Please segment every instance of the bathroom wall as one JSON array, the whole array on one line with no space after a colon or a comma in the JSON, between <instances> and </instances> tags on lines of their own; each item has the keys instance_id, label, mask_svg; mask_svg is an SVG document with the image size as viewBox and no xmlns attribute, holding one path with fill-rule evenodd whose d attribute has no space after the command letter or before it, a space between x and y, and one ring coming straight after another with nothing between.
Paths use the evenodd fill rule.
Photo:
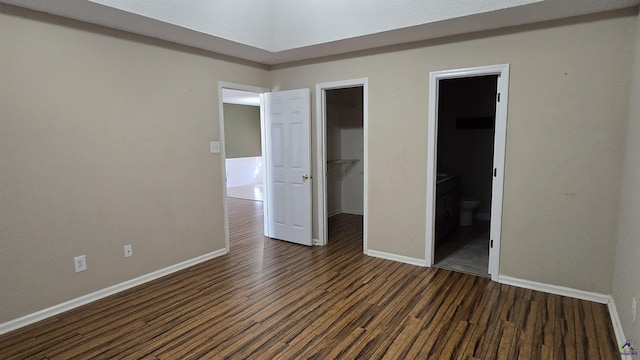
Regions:
<instances>
[{"instance_id":1,"label":"bathroom wall","mask_svg":"<svg viewBox=\"0 0 640 360\"><path fill-rule=\"evenodd\" d=\"M461 196L474 198L482 201L473 215L478 218L488 220L490 216L491 205L494 128L482 129L463 129L457 128L456 123L459 118L494 117L495 112L497 76L492 76L445 80L441 81L439 91L438 142L438 172L457 173L461 174Z\"/></svg>"}]
</instances>

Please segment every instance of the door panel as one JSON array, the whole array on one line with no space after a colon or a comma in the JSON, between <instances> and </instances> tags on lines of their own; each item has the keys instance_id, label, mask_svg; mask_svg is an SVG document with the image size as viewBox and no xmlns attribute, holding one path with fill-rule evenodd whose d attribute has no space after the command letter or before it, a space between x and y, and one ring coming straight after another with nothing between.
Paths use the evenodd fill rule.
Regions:
<instances>
[{"instance_id":1,"label":"door panel","mask_svg":"<svg viewBox=\"0 0 640 360\"><path fill-rule=\"evenodd\" d=\"M267 192L271 197L268 207L269 228L267 236L309 246L312 244L311 225L311 182L310 175L311 165L310 102L310 89L300 89L269 93L265 94L266 136Z\"/></svg>"}]
</instances>

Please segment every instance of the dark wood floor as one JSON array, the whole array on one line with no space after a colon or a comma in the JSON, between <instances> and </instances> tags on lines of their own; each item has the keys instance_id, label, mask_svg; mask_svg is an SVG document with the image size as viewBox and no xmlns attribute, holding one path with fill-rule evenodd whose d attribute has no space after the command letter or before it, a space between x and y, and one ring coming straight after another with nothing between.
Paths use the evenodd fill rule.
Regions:
<instances>
[{"instance_id":1,"label":"dark wood floor","mask_svg":"<svg viewBox=\"0 0 640 360\"><path fill-rule=\"evenodd\" d=\"M312 248L262 238L262 203L230 198L231 253L13 332L0 336L0 359L141 359L380 359L620 359L606 306L499 284L483 278L436 268L423 268L362 255L362 217L347 215L332 218L330 224L330 245Z\"/></svg>"}]
</instances>

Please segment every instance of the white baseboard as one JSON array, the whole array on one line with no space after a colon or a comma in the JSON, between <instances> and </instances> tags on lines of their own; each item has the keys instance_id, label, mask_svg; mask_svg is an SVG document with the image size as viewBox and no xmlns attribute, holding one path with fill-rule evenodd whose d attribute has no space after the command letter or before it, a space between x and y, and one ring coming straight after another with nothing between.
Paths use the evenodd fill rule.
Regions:
<instances>
[{"instance_id":1,"label":"white baseboard","mask_svg":"<svg viewBox=\"0 0 640 360\"><path fill-rule=\"evenodd\" d=\"M330 211L327 216L327 217L331 217L339 214L343 212L342 211L341 209L337 209L337 210Z\"/></svg>"},{"instance_id":2,"label":"white baseboard","mask_svg":"<svg viewBox=\"0 0 640 360\"><path fill-rule=\"evenodd\" d=\"M331 217L336 215L343 214L360 215L360 216L364 215L363 210L343 209L337 209L339 210L335 210L328 213L328 217Z\"/></svg>"},{"instance_id":3,"label":"white baseboard","mask_svg":"<svg viewBox=\"0 0 640 360\"><path fill-rule=\"evenodd\" d=\"M423 267L426 266L426 261L423 259L413 258L395 254L389 253L373 250L368 250L364 253L369 256L400 262L412 265L421 266Z\"/></svg>"},{"instance_id":4,"label":"white baseboard","mask_svg":"<svg viewBox=\"0 0 640 360\"><path fill-rule=\"evenodd\" d=\"M564 296L595 302L603 304L608 304L611 298L610 296L598 293L585 291L561 286L554 285L506 276L499 275L498 282L505 284L534 290Z\"/></svg>"},{"instance_id":5,"label":"white baseboard","mask_svg":"<svg viewBox=\"0 0 640 360\"><path fill-rule=\"evenodd\" d=\"M608 306L611 321L618 346L624 344L627 340L624 334L623 330L613 297L611 295L607 295L570 288L542 283L505 276L499 276L498 282L506 284L529 289L564 296L605 304ZM622 360L633 360L631 355L621 355Z\"/></svg>"},{"instance_id":6,"label":"white baseboard","mask_svg":"<svg viewBox=\"0 0 640 360\"><path fill-rule=\"evenodd\" d=\"M609 300L608 307L614 332L616 339L617 345L620 346L624 344L627 340L625 336L616 306L613 297L609 295ZM631 360L633 356L629 355L621 355L622 359L627 360Z\"/></svg>"},{"instance_id":7,"label":"white baseboard","mask_svg":"<svg viewBox=\"0 0 640 360\"><path fill-rule=\"evenodd\" d=\"M0 335L34 323L78 307L131 288L197 264L217 257L228 253L228 249L224 248L171 266L152 272L130 280L108 287L39 311L0 324Z\"/></svg>"}]
</instances>

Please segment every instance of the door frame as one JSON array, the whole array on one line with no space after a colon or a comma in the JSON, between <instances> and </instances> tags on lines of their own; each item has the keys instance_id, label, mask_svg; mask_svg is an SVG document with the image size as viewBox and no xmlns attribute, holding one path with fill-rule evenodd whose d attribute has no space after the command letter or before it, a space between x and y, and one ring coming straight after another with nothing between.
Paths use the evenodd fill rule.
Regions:
<instances>
[{"instance_id":1,"label":"door frame","mask_svg":"<svg viewBox=\"0 0 640 360\"><path fill-rule=\"evenodd\" d=\"M492 184L492 195L490 233L490 239L493 243L493 251L490 251L488 271L493 281L497 281L499 276L499 269L504 179L505 154L506 150L506 136L509 76L509 64L500 64L495 65L429 72L429 106L427 139L428 143L427 152L427 175L425 261L425 266L433 266L435 251L435 207L437 151L439 80L492 75L497 75L497 91L499 99L496 104L494 145L494 156L493 160L494 176Z\"/></svg>"},{"instance_id":2,"label":"door frame","mask_svg":"<svg viewBox=\"0 0 640 360\"><path fill-rule=\"evenodd\" d=\"M263 172L263 183L266 183L266 166L264 154L266 145L265 140L264 111L264 98L263 94L271 90L266 88L222 81L218 81L218 98L219 120L219 136L220 150L221 166L223 205L225 243L226 251L230 251L229 218L228 217L227 192L226 169L226 162L224 122L223 89L238 90L260 94L261 101L260 110L261 138L263 165L265 169ZM266 211L269 197L266 188L263 186L263 195L264 233L267 234L268 228L268 212Z\"/></svg>"},{"instance_id":3,"label":"door frame","mask_svg":"<svg viewBox=\"0 0 640 360\"><path fill-rule=\"evenodd\" d=\"M328 242L327 194L326 179L327 174L326 153L326 91L331 90L354 87L363 87L363 136L364 152L363 167L364 171L363 178L363 250L364 254L368 254L368 175L369 171L368 158L368 78L355 79L331 82L321 83L316 84L316 143L317 147L316 156L316 177L318 239L314 240L315 245L325 246Z\"/></svg>"}]
</instances>

